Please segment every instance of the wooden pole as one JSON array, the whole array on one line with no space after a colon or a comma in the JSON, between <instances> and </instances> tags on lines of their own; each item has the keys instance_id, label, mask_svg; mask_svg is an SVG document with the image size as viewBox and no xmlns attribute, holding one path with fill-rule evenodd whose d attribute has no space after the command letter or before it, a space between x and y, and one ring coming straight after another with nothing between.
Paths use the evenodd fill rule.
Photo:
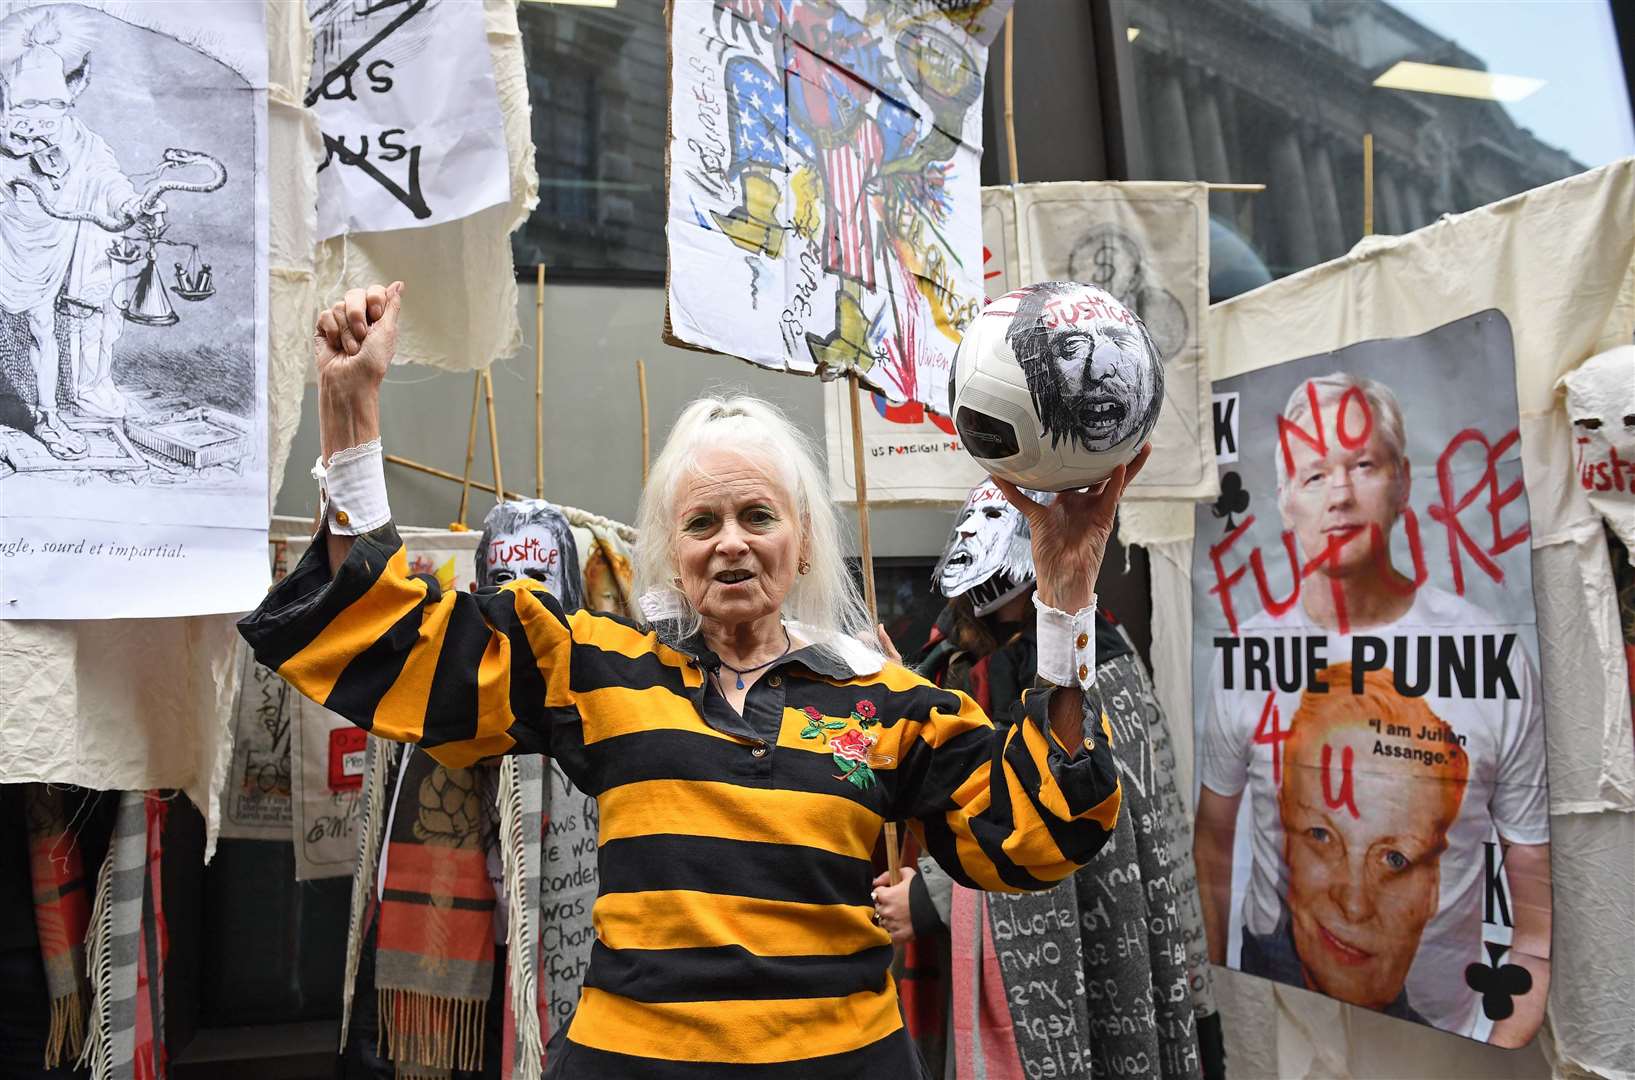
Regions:
<instances>
[{"instance_id":1,"label":"wooden pole","mask_svg":"<svg viewBox=\"0 0 1635 1080\"><path fill-rule=\"evenodd\" d=\"M1372 133L1365 133L1363 137L1363 236L1371 236L1374 231L1374 189L1373 138Z\"/></svg>"},{"instance_id":2,"label":"wooden pole","mask_svg":"<svg viewBox=\"0 0 1635 1080\"><path fill-rule=\"evenodd\" d=\"M1019 183L1019 173L1014 116L1014 90L1013 81L1014 59L1014 8L1005 16L1005 50L1003 96L1003 116L1005 125L1010 184Z\"/></svg>"},{"instance_id":3,"label":"wooden pole","mask_svg":"<svg viewBox=\"0 0 1635 1080\"><path fill-rule=\"evenodd\" d=\"M492 494L496 490L492 485L468 477L464 478L448 471L397 455L387 453L382 456L389 463L421 473L453 482L467 484L470 488ZM505 498L521 499L521 493L506 491Z\"/></svg>"},{"instance_id":4,"label":"wooden pole","mask_svg":"<svg viewBox=\"0 0 1635 1080\"><path fill-rule=\"evenodd\" d=\"M465 459L464 474L461 478L462 488L457 520L462 527L466 527L466 521L470 488L472 487L471 475L476 443L478 412L482 383L482 374L477 371L474 375L473 391L468 430L468 440Z\"/></svg>"},{"instance_id":5,"label":"wooden pole","mask_svg":"<svg viewBox=\"0 0 1635 1080\"><path fill-rule=\"evenodd\" d=\"M491 368L482 372L487 414L492 465L494 481L494 489L497 493L504 491L500 457L499 440L494 410L492 376ZM496 495L496 501L503 501L503 495Z\"/></svg>"},{"instance_id":6,"label":"wooden pole","mask_svg":"<svg viewBox=\"0 0 1635 1080\"><path fill-rule=\"evenodd\" d=\"M1259 193L1266 191L1266 185L1261 183L1220 183L1210 182L1205 185L1210 192L1228 192Z\"/></svg>"},{"instance_id":7,"label":"wooden pole","mask_svg":"<svg viewBox=\"0 0 1635 1080\"><path fill-rule=\"evenodd\" d=\"M544 450L543 443L543 379L545 350L543 341L544 327L544 294L545 266L541 264L537 267L536 290L536 344L535 357L536 393L535 397L536 445L535 463L536 467L535 486L535 497L543 499Z\"/></svg>"},{"instance_id":8,"label":"wooden pole","mask_svg":"<svg viewBox=\"0 0 1635 1080\"><path fill-rule=\"evenodd\" d=\"M859 528L859 552L865 599L872 625L879 621L873 568L867 495L865 450L862 432L860 378L854 370L848 376L854 467L854 480ZM900 879L902 851L896 821L883 823L890 884L896 885Z\"/></svg>"},{"instance_id":9,"label":"wooden pole","mask_svg":"<svg viewBox=\"0 0 1635 1080\"><path fill-rule=\"evenodd\" d=\"M641 423L642 485L645 489L649 475L650 451L649 405L644 361L637 360L637 370Z\"/></svg>"}]
</instances>

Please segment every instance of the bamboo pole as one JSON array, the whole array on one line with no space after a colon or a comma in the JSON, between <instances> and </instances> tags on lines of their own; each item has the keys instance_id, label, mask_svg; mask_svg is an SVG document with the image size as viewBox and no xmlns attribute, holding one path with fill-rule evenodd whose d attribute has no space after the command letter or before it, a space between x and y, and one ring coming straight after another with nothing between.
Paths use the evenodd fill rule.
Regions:
<instances>
[{"instance_id":1,"label":"bamboo pole","mask_svg":"<svg viewBox=\"0 0 1635 1080\"><path fill-rule=\"evenodd\" d=\"M483 371L483 381L488 422L489 437L495 492L504 492L498 435L493 398L493 385L491 368ZM503 501L501 496L497 496L495 501Z\"/></svg>"},{"instance_id":2,"label":"bamboo pole","mask_svg":"<svg viewBox=\"0 0 1635 1080\"><path fill-rule=\"evenodd\" d=\"M859 528L859 552L865 599L872 625L879 622L872 556L867 498L865 447L862 432L860 378L854 370L848 376L854 468L854 480ZM896 821L888 821L883 824L890 885L896 885L900 879L902 850Z\"/></svg>"},{"instance_id":3,"label":"bamboo pole","mask_svg":"<svg viewBox=\"0 0 1635 1080\"><path fill-rule=\"evenodd\" d=\"M1014 116L1014 90L1013 81L1014 59L1014 8L1006 14L1004 26L1005 34L1005 51L1003 93L1003 116L1005 127L1010 181L1013 185L1019 183L1019 173Z\"/></svg>"},{"instance_id":4,"label":"bamboo pole","mask_svg":"<svg viewBox=\"0 0 1635 1080\"><path fill-rule=\"evenodd\" d=\"M649 473L650 449L649 403L644 361L638 360L636 364L640 405L641 427L642 487L646 487Z\"/></svg>"},{"instance_id":5,"label":"bamboo pole","mask_svg":"<svg viewBox=\"0 0 1635 1080\"><path fill-rule=\"evenodd\" d=\"M474 457L479 404L482 384L482 375L477 371L474 375L473 390L463 477L459 478L462 484L462 488L457 519L459 525L466 528L466 523L469 495L472 483L471 474Z\"/></svg>"},{"instance_id":6,"label":"bamboo pole","mask_svg":"<svg viewBox=\"0 0 1635 1080\"><path fill-rule=\"evenodd\" d=\"M545 266L541 264L537 267L536 290L536 339L535 362L536 388L535 401L535 432L536 440L535 467L535 498L543 498L544 449L543 444L543 417L544 327L544 296Z\"/></svg>"},{"instance_id":7,"label":"bamboo pole","mask_svg":"<svg viewBox=\"0 0 1635 1080\"><path fill-rule=\"evenodd\" d=\"M1364 133L1363 141L1363 236L1374 235L1374 191L1373 138L1372 133Z\"/></svg>"},{"instance_id":8,"label":"bamboo pole","mask_svg":"<svg viewBox=\"0 0 1635 1080\"><path fill-rule=\"evenodd\" d=\"M463 478L451 472L391 453L387 453L382 455L386 462L414 471L453 482L468 484L470 488L492 494L496 490L493 485L467 477ZM517 499L524 498L521 493L508 491L504 493L504 498Z\"/></svg>"}]
</instances>

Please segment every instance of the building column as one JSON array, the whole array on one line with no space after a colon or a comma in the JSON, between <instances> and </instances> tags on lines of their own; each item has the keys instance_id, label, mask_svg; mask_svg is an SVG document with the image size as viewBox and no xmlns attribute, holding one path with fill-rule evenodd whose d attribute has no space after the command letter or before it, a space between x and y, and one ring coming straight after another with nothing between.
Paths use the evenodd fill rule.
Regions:
<instances>
[{"instance_id":1,"label":"building column","mask_svg":"<svg viewBox=\"0 0 1635 1080\"><path fill-rule=\"evenodd\" d=\"M1383 165L1383 161L1376 154L1375 178L1376 197L1378 201L1376 207L1376 232L1388 235L1399 235L1409 230L1405 226L1405 214L1393 171Z\"/></svg>"},{"instance_id":2,"label":"building column","mask_svg":"<svg viewBox=\"0 0 1635 1080\"><path fill-rule=\"evenodd\" d=\"M1201 180L1217 182L1226 182L1232 180L1220 110L1216 95L1220 85L1218 79L1208 76L1189 85L1192 113L1195 158ZM1209 196L1209 204L1212 211L1230 220L1235 210L1235 201L1232 193L1220 192Z\"/></svg>"},{"instance_id":3,"label":"building column","mask_svg":"<svg viewBox=\"0 0 1635 1080\"><path fill-rule=\"evenodd\" d=\"M1151 150L1157 170L1156 180L1190 180L1199 179L1193 152L1193 143L1186 101L1178 65L1162 67L1156 74L1156 98L1155 121L1148 133L1151 141Z\"/></svg>"},{"instance_id":4,"label":"building column","mask_svg":"<svg viewBox=\"0 0 1635 1080\"><path fill-rule=\"evenodd\" d=\"M1271 159L1272 176L1268 189L1261 197L1271 201L1280 236L1279 253L1285 265L1278 269L1288 272L1315 265L1322 257L1318 247L1307 179L1297 135L1294 130L1286 130L1273 137Z\"/></svg>"},{"instance_id":5,"label":"building column","mask_svg":"<svg viewBox=\"0 0 1635 1080\"><path fill-rule=\"evenodd\" d=\"M1334 258L1343 254L1347 249L1341 215L1339 197L1327 138L1319 134L1309 144L1309 160L1311 171L1311 187L1318 242L1324 258Z\"/></svg>"},{"instance_id":6,"label":"building column","mask_svg":"<svg viewBox=\"0 0 1635 1080\"><path fill-rule=\"evenodd\" d=\"M1411 229L1419 229L1431 223L1432 216L1428 209L1421 185L1413 180L1404 180L1403 189L1405 209Z\"/></svg>"}]
</instances>

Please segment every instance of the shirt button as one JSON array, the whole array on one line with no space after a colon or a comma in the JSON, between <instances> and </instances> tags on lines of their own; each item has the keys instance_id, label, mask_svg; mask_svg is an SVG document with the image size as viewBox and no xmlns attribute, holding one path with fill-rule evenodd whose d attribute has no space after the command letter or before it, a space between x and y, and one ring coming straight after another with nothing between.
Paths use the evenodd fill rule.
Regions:
<instances>
[{"instance_id":1,"label":"shirt button","mask_svg":"<svg viewBox=\"0 0 1635 1080\"><path fill-rule=\"evenodd\" d=\"M760 758L765 757L768 752L768 748L767 744L763 742L758 742L753 748L751 752L753 757Z\"/></svg>"},{"instance_id":2,"label":"shirt button","mask_svg":"<svg viewBox=\"0 0 1635 1080\"><path fill-rule=\"evenodd\" d=\"M1089 668L1085 665L1081 664L1078 669L1078 679L1083 680L1087 677Z\"/></svg>"},{"instance_id":3,"label":"shirt button","mask_svg":"<svg viewBox=\"0 0 1635 1080\"><path fill-rule=\"evenodd\" d=\"M782 684L781 676L775 675L771 675L768 680L769 685L773 688L779 688Z\"/></svg>"},{"instance_id":4,"label":"shirt button","mask_svg":"<svg viewBox=\"0 0 1635 1080\"><path fill-rule=\"evenodd\" d=\"M1082 649L1087 646L1089 639L1087 634L1082 633L1078 635L1075 643L1077 648Z\"/></svg>"},{"instance_id":5,"label":"shirt button","mask_svg":"<svg viewBox=\"0 0 1635 1080\"><path fill-rule=\"evenodd\" d=\"M337 510L335 517L337 523L343 527L349 525L349 516L345 510Z\"/></svg>"}]
</instances>

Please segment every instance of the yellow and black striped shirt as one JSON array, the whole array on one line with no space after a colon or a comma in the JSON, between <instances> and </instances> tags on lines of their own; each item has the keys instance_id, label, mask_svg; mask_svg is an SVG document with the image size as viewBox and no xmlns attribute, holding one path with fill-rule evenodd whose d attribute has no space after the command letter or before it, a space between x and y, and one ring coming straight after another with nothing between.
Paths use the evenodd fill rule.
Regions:
<instances>
[{"instance_id":1,"label":"yellow and black striped shirt","mask_svg":"<svg viewBox=\"0 0 1635 1080\"><path fill-rule=\"evenodd\" d=\"M890 939L871 919L871 854L885 820L907 820L940 865L965 886L1006 892L1042 888L1067 876L1098 851L1112 831L1122 798L1105 728L1071 756L1048 731L1048 692L1031 693L1016 724L997 729L966 695L942 690L894 663L869 673L842 649L798 648L752 685L741 716L710 683L718 661L696 638L676 648L623 619L581 611L567 614L550 594L524 580L481 594L441 592L433 577L409 574L403 546L391 525L360 538L332 580L321 541L239 626L260 660L309 696L381 737L417 743L451 767L508 751L550 753L573 781L599 801L600 893L593 910L596 940L578 1011L549 1063L552 1077L913 1077L919 1073L889 973Z\"/></svg>"}]
</instances>

